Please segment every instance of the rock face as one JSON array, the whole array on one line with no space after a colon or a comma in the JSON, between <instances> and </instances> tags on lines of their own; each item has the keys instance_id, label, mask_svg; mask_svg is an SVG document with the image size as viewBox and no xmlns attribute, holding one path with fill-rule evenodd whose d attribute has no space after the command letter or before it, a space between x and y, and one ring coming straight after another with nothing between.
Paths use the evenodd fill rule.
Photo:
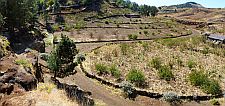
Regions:
<instances>
[{"instance_id":1,"label":"rock face","mask_svg":"<svg viewBox=\"0 0 225 106\"><path fill-rule=\"evenodd\" d=\"M39 52L44 53L45 51L45 42L43 41L35 41L34 43L30 45L31 48L38 51Z\"/></svg>"},{"instance_id":2,"label":"rock face","mask_svg":"<svg viewBox=\"0 0 225 106\"><path fill-rule=\"evenodd\" d=\"M18 92L25 91L23 90L29 91L36 88L37 86L37 80L31 72L31 69L27 68L22 68L24 67L16 66L18 67L14 67L9 69L5 72L4 73L1 77L0 75L0 93L7 93L8 95L12 93L12 92L16 93Z\"/></svg>"}]
</instances>

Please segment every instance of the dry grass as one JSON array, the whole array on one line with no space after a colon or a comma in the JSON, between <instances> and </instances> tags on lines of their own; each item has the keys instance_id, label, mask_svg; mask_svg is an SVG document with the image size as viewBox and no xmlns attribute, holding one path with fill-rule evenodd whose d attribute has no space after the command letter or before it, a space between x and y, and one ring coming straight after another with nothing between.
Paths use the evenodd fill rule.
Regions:
<instances>
[{"instance_id":1,"label":"dry grass","mask_svg":"<svg viewBox=\"0 0 225 106\"><path fill-rule=\"evenodd\" d=\"M23 94L10 95L5 101L10 106L78 106L78 104L77 103L72 101L68 99L64 91L56 89L55 85L54 85L50 83L41 83L43 84L39 84L37 90L32 91L28 92L26 92ZM4 99L5 98L1 99L4 100Z\"/></svg>"},{"instance_id":2,"label":"dry grass","mask_svg":"<svg viewBox=\"0 0 225 106\"><path fill-rule=\"evenodd\" d=\"M225 58L214 54L210 53L206 55L200 52L196 52L185 49L180 49L178 44L176 48L170 48L159 43L155 42L149 42L149 49L145 50L141 43L134 43L128 44L129 46L127 54L125 55L121 54L120 45L112 44L114 45L105 46L98 49L98 53L89 53L87 57L87 61L83 64L90 69L86 70L95 70L93 64L98 63L102 63L108 65L114 64L119 66L119 70L123 70L121 73L124 79L130 69L135 68L143 71L147 77L147 81L149 85L147 89L154 92L164 93L165 92L172 91L177 93L180 95L207 95L200 90L200 89L193 86L188 82L187 78L191 71L188 67L188 61L191 60L195 61L197 63L196 70L202 70L210 75L209 77L220 81L222 89L224 89L223 81L225 76L224 71ZM148 66L150 60L155 57L158 57L162 59L163 64L168 65L173 63L173 68L172 70L174 74L175 80L169 82L162 80L158 77L157 70L153 68ZM105 79L114 81L116 80L111 77L106 76ZM116 58L111 52L116 50L118 52ZM183 65L180 65L176 62L180 59ZM110 57L110 61L106 57L104 56Z\"/></svg>"}]
</instances>

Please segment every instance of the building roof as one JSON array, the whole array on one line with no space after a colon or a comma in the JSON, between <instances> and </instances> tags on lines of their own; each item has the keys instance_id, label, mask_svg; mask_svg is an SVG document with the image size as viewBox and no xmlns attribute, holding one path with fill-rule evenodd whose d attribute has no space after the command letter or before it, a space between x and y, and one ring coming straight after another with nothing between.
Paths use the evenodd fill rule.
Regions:
<instances>
[{"instance_id":1,"label":"building roof","mask_svg":"<svg viewBox=\"0 0 225 106\"><path fill-rule=\"evenodd\" d=\"M208 38L217 40L221 40L221 41L225 40L225 36L221 35L214 34L210 34L208 37Z\"/></svg>"}]
</instances>

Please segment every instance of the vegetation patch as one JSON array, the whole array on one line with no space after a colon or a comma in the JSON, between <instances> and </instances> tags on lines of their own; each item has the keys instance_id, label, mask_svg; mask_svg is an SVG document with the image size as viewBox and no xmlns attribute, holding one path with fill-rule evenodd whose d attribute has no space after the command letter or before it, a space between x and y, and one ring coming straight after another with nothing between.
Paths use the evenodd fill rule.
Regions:
<instances>
[{"instance_id":1,"label":"vegetation patch","mask_svg":"<svg viewBox=\"0 0 225 106\"><path fill-rule=\"evenodd\" d=\"M114 65L113 65L109 67L109 70L112 76L116 77L114 78L119 78L121 75L121 73L119 69Z\"/></svg>"},{"instance_id":2,"label":"vegetation patch","mask_svg":"<svg viewBox=\"0 0 225 106\"><path fill-rule=\"evenodd\" d=\"M131 71L127 74L127 78L126 79L130 82L136 85L137 86L142 86L145 82L146 79L144 73L142 71L135 69L131 69Z\"/></svg>"},{"instance_id":3,"label":"vegetation patch","mask_svg":"<svg viewBox=\"0 0 225 106\"><path fill-rule=\"evenodd\" d=\"M16 61L15 59L15 64L20 65L24 67L32 67L32 65L28 60L24 59L17 59Z\"/></svg>"},{"instance_id":4,"label":"vegetation patch","mask_svg":"<svg viewBox=\"0 0 225 106\"><path fill-rule=\"evenodd\" d=\"M109 74L108 67L106 65L97 63L96 65L95 63L95 68L97 72L98 75L105 75Z\"/></svg>"},{"instance_id":5,"label":"vegetation patch","mask_svg":"<svg viewBox=\"0 0 225 106\"><path fill-rule=\"evenodd\" d=\"M160 58L156 57L157 58L153 58L150 62L149 66L151 66L156 69L160 69L162 66L162 62Z\"/></svg>"},{"instance_id":6,"label":"vegetation patch","mask_svg":"<svg viewBox=\"0 0 225 106\"><path fill-rule=\"evenodd\" d=\"M169 81L174 78L174 76L171 70L168 66L163 66L159 68L158 72L160 79L165 79L163 80Z\"/></svg>"},{"instance_id":7,"label":"vegetation patch","mask_svg":"<svg viewBox=\"0 0 225 106\"><path fill-rule=\"evenodd\" d=\"M199 86L203 91L209 94L214 94L212 95L221 94L221 88L218 82L214 80L208 78L208 75L204 74L203 71L193 71L189 76L189 80L191 83L192 84L195 86Z\"/></svg>"},{"instance_id":8,"label":"vegetation patch","mask_svg":"<svg viewBox=\"0 0 225 106\"><path fill-rule=\"evenodd\" d=\"M129 34L128 37L129 40L137 40L138 36L135 34Z\"/></svg>"}]
</instances>

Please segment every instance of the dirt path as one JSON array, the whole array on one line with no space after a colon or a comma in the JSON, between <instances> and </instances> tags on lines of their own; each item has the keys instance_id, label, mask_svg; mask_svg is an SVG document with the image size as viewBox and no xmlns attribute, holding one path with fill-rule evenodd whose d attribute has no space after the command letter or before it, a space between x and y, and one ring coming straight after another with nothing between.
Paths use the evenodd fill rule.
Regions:
<instances>
[{"instance_id":1,"label":"dirt path","mask_svg":"<svg viewBox=\"0 0 225 106\"><path fill-rule=\"evenodd\" d=\"M134 101L126 99L116 95L112 94L110 90L107 89L102 86L99 85L95 82L87 77L78 69L78 73L74 75L72 75L63 79L58 79L62 82L70 84L75 84L77 85L84 90L86 90L92 92L92 96L96 101L96 99L99 100L103 101L107 106L142 106Z\"/></svg>"}]
</instances>

